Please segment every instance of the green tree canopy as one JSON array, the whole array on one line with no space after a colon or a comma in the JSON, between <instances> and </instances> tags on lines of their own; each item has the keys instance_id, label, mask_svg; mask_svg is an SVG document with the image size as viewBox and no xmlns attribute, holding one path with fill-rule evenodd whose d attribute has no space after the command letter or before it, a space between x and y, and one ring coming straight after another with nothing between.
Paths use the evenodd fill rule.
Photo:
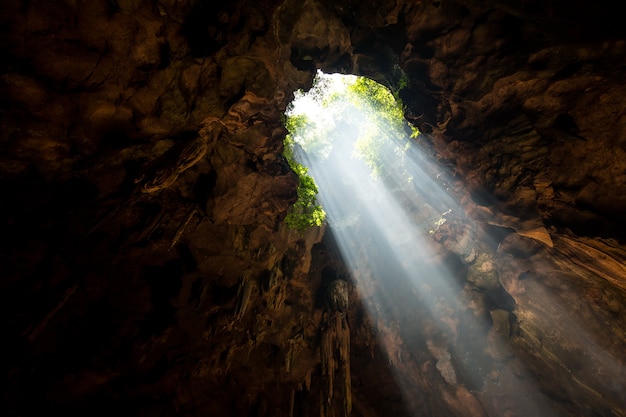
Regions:
<instances>
[{"instance_id":1,"label":"green tree canopy","mask_svg":"<svg viewBox=\"0 0 626 417\"><path fill-rule=\"evenodd\" d=\"M331 154L334 144L350 135L355 135L352 154L346 156L363 160L371 169L374 176L384 175L386 165L398 158L389 158L390 153L401 154L408 145L407 124L403 116L402 104L389 89L368 78L351 76L326 75L319 72L311 89L307 92L299 91L295 93L295 98L286 113L285 126L289 132L285 141L285 155L293 169L301 178L298 194L302 199L294 205L287 218L289 223L298 228L321 224L325 215L315 199L317 187L305 167L295 158L294 147L299 146L311 157L325 159ZM418 134L417 129L412 128L414 137Z\"/></svg>"}]
</instances>

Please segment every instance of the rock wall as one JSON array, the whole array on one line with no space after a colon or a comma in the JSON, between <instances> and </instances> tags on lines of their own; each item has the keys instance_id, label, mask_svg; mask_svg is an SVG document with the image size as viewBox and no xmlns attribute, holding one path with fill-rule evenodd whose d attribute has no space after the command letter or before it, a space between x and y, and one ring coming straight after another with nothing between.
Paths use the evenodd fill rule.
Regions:
<instances>
[{"instance_id":1,"label":"rock wall","mask_svg":"<svg viewBox=\"0 0 626 417\"><path fill-rule=\"evenodd\" d=\"M36 415L43 411L98 415L345 415L516 416L537 415L626 416L624 376L626 344L626 277L623 215L626 203L626 111L623 76L626 36L614 4L553 1L338 1L93 1L49 0L5 3L0 6L2 46L0 175L2 321L7 351L2 361L2 408L5 415ZM365 309L367 285L376 285L374 273L359 284L342 263L330 235L315 228L304 234L286 229L282 220L296 197L297 179L281 156L285 130L280 119L295 90L310 87L316 68L369 76L397 91L406 106L406 118L423 132L419 146L445 169L448 185L466 213L448 221L432 238L445 264L457 273L461 303L441 306L445 323L435 323L400 283L395 303L373 305L390 315L372 315ZM472 315L484 318L485 327L475 328L466 318ZM328 286L338 279L343 287L340 298Z\"/></svg>"}]
</instances>

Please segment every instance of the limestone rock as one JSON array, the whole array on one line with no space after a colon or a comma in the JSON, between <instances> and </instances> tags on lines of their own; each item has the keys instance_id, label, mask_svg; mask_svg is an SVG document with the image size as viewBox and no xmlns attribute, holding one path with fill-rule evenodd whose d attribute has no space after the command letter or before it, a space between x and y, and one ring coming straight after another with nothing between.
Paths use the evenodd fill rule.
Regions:
<instances>
[{"instance_id":1,"label":"limestone rock","mask_svg":"<svg viewBox=\"0 0 626 417\"><path fill-rule=\"evenodd\" d=\"M46 0L1 3L0 8L2 60L0 122L0 237L3 346L1 404L4 416L93 415L356 416L626 416L624 376L626 344L626 222L626 85L623 80L626 33L619 3L443 0L234 1ZM414 143L425 156L418 162L448 196L437 199L415 186L401 188L414 201L411 216L425 232L424 247L403 247L404 259L380 251L374 239L355 239L360 250L351 270L328 224L302 233L288 229L282 220L296 197L298 179L281 157L286 130L281 119L295 90L310 88L316 69L366 75L389 86L403 102L406 118L422 132ZM416 278L445 270L450 282L405 280L397 273L399 263L410 258ZM388 231L391 237L406 238L406 231ZM356 219L349 225L359 232L365 225ZM419 262L426 247L434 254ZM449 211L448 195L458 205Z\"/></svg>"}]
</instances>

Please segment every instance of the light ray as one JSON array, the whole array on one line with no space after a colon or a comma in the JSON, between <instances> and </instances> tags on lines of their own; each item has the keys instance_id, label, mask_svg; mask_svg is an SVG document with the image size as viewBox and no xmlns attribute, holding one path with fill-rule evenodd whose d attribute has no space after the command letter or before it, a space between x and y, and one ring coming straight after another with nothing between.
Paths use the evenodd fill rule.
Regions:
<instances>
[{"instance_id":1,"label":"light ray","mask_svg":"<svg viewBox=\"0 0 626 417\"><path fill-rule=\"evenodd\" d=\"M506 361L514 355L494 331L493 322L499 320L494 314L507 314L471 307L475 301L462 280L455 276L459 268L450 262L445 253L455 253L462 264L471 265L479 255L473 241L474 226L453 197L449 175L406 137L397 137L376 150L376 160L379 166L373 168L358 148L372 145L362 141L363 135L371 134L372 110L357 107L349 101L335 98L335 112L320 105L320 98L300 94L294 104L290 114L305 114L321 127L326 142L323 153L308 149L305 137L296 138L295 156L309 171L319 187L318 199L326 212L329 228L354 281L361 300L378 327L381 346L385 349L407 403L411 403L423 365L416 360L405 356L418 343L432 355L439 377L457 390L441 394L465 399L468 407L490 408L489 404L479 404L462 386L468 386L477 390L488 385L490 376L495 371L493 357ZM554 416L554 412L532 384L532 376L522 368L514 386L497 388L499 398L506 397L509 404L524 400L526 409L538 416ZM342 94L356 79L352 77L344 80L340 75L327 76L320 73L317 77L326 77L327 94ZM393 327L392 323L407 323L406 312L414 313L421 341L409 341L405 329ZM446 227L456 235L435 245L436 239ZM576 323L570 320L566 327L577 332ZM334 119L340 110L343 116L343 122ZM600 353L604 361L610 362L610 355Z\"/></svg>"}]
</instances>

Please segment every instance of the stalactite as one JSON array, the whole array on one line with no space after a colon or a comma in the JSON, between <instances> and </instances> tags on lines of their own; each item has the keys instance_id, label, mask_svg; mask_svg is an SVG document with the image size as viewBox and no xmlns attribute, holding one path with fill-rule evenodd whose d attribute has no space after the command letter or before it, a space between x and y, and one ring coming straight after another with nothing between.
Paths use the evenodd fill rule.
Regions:
<instances>
[{"instance_id":1,"label":"stalactite","mask_svg":"<svg viewBox=\"0 0 626 417\"><path fill-rule=\"evenodd\" d=\"M352 408L350 362L350 331L346 316L348 304L348 293L347 282L340 280L336 280L330 284L327 293L327 304L323 319L320 351L322 367L322 374L325 378L325 400L320 411L321 415L330 417L334 415L333 410L333 400L335 388L335 379L337 369L341 380L341 388L343 396L343 416L349 416Z\"/></svg>"},{"instance_id":2,"label":"stalactite","mask_svg":"<svg viewBox=\"0 0 626 417\"><path fill-rule=\"evenodd\" d=\"M237 302L234 313L236 320L240 320L244 315L248 305L250 298L252 290L253 283L251 279L245 274L240 284L237 295Z\"/></svg>"},{"instance_id":3,"label":"stalactite","mask_svg":"<svg viewBox=\"0 0 626 417\"><path fill-rule=\"evenodd\" d=\"M197 211L196 209L192 209L185 219L180 225L167 250L171 250L178 242L182 236L186 228L193 217L196 213Z\"/></svg>"},{"instance_id":4,"label":"stalactite","mask_svg":"<svg viewBox=\"0 0 626 417\"><path fill-rule=\"evenodd\" d=\"M332 402L334 388L333 384L334 380L334 372L336 368L334 347L335 331L335 327L332 325L327 328L323 329L320 348L322 368L322 374L325 378L325 388L326 400L324 403L324 408L329 407Z\"/></svg>"},{"instance_id":5,"label":"stalactite","mask_svg":"<svg viewBox=\"0 0 626 417\"><path fill-rule=\"evenodd\" d=\"M295 389L292 389L291 391L290 398L289 417L293 417L294 415L295 397Z\"/></svg>"},{"instance_id":6,"label":"stalactite","mask_svg":"<svg viewBox=\"0 0 626 417\"><path fill-rule=\"evenodd\" d=\"M350 415L352 407L351 386L350 359L350 329L343 313L341 315L341 322L337 324L339 326L340 332L337 339L339 346L340 366L343 382L344 406L344 415L346 416Z\"/></svg>"},{"instance_id":7,"label":"stalactite","mask_svg":"<svg viewBox=\"0 0 626 417\"><path fill-rule=\"evenodd\" d=\"M277 286L274 292L273 293L272 301L270 305L271 306L273 310L279 310L284 304L286 297L286 293L285 289L281 286Z\"/></svg>"},{"instance_id":8,"label":"stalactite","mask_svg":"<svg viewBox=\"0 0 626 417\"><path fill-rule=\"evenodd\" d=\"M149 224L141 233L138 239L142 241L145 240L149 240L152 235L155 231L161 224L166 214L165 210L161 209L157 215L153 217L153 218Z\"/></svg>"},{"instance_id":9,"label":"stalactite","mask_svg":"<svg viewBox=\"0 0 626 417\"><path fill-rule=\"evenodd\" d=\"M274 310L279 310L284 304L287 292L285 287L286 283L285 276L279 266L276 266L271 272L267 278L267 279L262 282L262 287L263 295L268 306Z\"/></svg>"},{"instance_id":10,"label":"stalactite","mask_svg":"<svg viewBox=\"0 0 626 417\"><path fill-rule=\"evenodd\" d=\"M293 366L293 361L295 354L295 341L293 340L289 340L289 347L287 352L285 356L285 369L288 374L291 372L292 364Z\"/></svg>"},{"instance_id":11,"label":"stalactite","mask_svg":"<svg viewBox=\"0 0 626 417\"><path fill-rule=\"evenodd\" d=\"M304 382L304 386L307 391L310 391L311 389L311 381L312 375L311 371L308 371L305 376Z\"/></svg>"}]
</instances>

